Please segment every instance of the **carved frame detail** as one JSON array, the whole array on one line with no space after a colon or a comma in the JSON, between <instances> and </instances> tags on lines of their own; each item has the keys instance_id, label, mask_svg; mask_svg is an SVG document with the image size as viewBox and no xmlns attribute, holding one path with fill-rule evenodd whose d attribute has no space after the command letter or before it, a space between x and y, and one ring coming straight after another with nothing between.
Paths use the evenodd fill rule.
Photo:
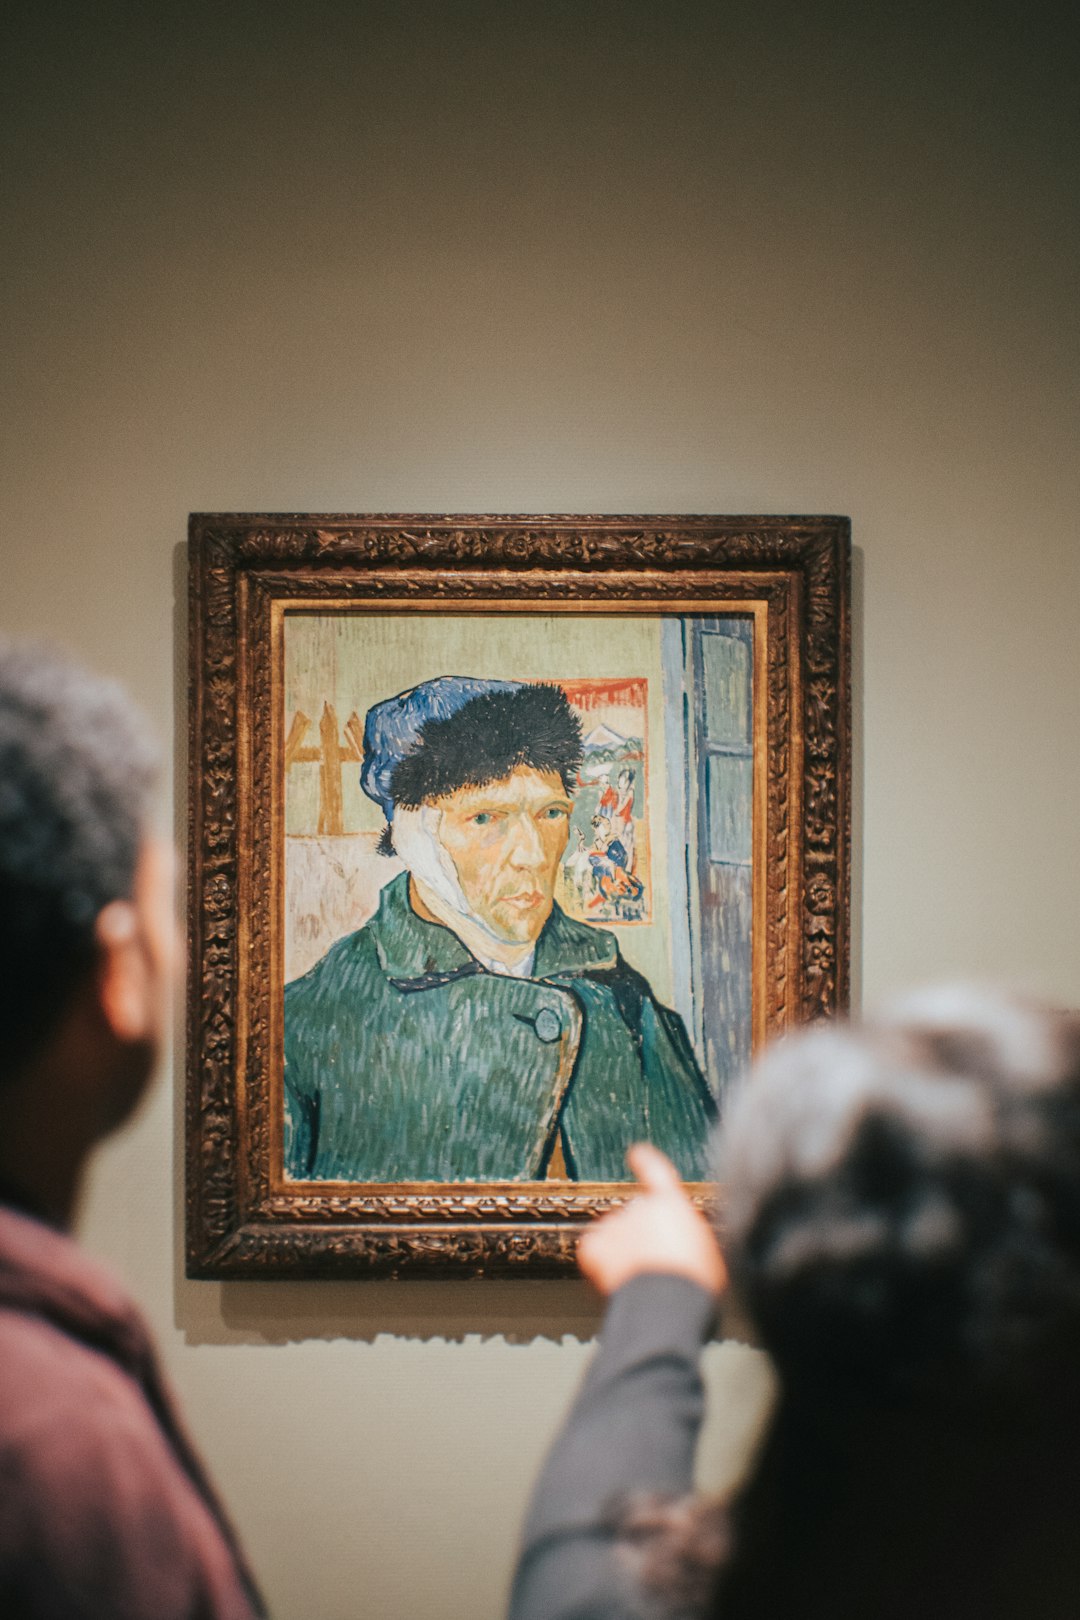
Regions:
<instances>
[{"instance_id":1,"label":"carved frame detail","mask_svg":"<svg viewBox=\"0 0 1080 1620\"><path fill-rule=\"evenodd\" d=\"M850 541L848 520L839 517L319 516L195 514L189 525L189 997L187 1027L186 1257L189 1277L246 1278L427 1274L544 1276L567 1273L582 1224L620 1200L620 1189L596 1185L403 1186L398 1190L275 1191L271 1185L272 933L274 925L272 823L274 737L272 603L300 599L458 607L469 604L550 610L554 603L688 612L747 598L766 605L768 629L765 871L762 1009L757 1027L767 1035L844 1009L848 996L850 855Z\"/></svg>"}]
</instances>

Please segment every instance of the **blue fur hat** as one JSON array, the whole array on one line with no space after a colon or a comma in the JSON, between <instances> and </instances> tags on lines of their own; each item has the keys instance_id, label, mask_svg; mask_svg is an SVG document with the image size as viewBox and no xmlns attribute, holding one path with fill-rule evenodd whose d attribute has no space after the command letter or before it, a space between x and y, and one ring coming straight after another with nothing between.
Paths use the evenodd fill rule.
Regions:
<instances>
[{"instance_id":1,"label":"blue fur hat","mask_svg":"<svg viewBox=\"0 0 1080 1620\"><path fill-rule=\"evenodd\" d=\"M372 707L366 716L361 786L392 822L396 804L414 807L468 785L479 786L505 776L521 764L559 773L568 791L573 787L582 756L580 723L562 689L558 685L446 676L430 680Z\"/></svg>"},{"instance_id":2,"label":"blue fur hat","mask_svg":"<svg viewBox=\"0 0 1080 1620\"><path fill-rule=\"evenodd\" d=\"M395 799L390 785L397 766L419 746L423 729L429 721L447 721L473 699L490 693L516 691L521 683L446 676L428 681L373 706L368 712L365 720L361 785L364 792L380 805L388 821L392 819Z\"/></svg>"}]
</instances>

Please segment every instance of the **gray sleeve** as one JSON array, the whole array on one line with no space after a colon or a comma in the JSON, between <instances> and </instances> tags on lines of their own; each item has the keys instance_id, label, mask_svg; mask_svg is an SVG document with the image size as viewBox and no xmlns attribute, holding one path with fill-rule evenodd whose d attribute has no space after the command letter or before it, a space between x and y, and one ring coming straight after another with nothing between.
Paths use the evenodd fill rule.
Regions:
<instances>
[{"instance_id":1,"label":"gray sleeve","mask_svg":"<svg viewBox=\"0 0 1080 1620\"><path fill-rule=\"evenodd\" d=\"M611 1298L603 1326L600 1347L543 1468L528 1510L511 1596L510 1620L633 1620L645 1610L621 1561L610 1509L619 1498L636 1492L684 1493L692 1489L694 1456L703 1414L703 1386L699 1368L700 1352L715 1317L715 1302L705 1290L681 1277L652 1274L633 1279Z\"/></svg>"}]
</instances>

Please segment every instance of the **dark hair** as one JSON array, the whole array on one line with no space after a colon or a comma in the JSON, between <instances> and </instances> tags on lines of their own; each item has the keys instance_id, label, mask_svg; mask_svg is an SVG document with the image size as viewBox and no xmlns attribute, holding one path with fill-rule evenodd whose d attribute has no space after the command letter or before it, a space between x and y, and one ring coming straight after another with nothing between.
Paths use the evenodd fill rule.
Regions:
<instances>
[{"instance_id":1,"label":"dark hair","mask_svg":"<svg viewBox=\"0 0 1080 1620\"><path fill-rule=\"evenodd\" d=\"M1080 1017L973 987L945 987L911 997L862 1027L834 1026L777 1044L728 1112L720 1174L728 1187L727 1228L733 1283L788 1386L811 1383L844 1389L848 1397L907 1394L956 1375L994 1380L1065 1319L1080 1319Z\"/></svg>"},{"instance_id":2,"label":"dark hair","mask_svg":"<svg viewBox=\"0 0 1080 1620\"><path fill-rule=\"evenodd\" d=\"M118 684L91 674L51 648L0 637L0 1081L8 1079L31 1057L93 960L93 928L99 912L114 899L130 898L157 765L156 752L141 718Z\"/></svg>"},{"instance_id":3,"label":"dark hair","mask_svg":"<svg viewBox=\"0 0 1080 1620\"><path fill-rule=\"evenodd\" d=\"M700 1548L714 1538L714 1611L736 1620L796 1611L808 1616L889 1613L1010 1615L1071 1613L1078 1570L1060 1517L1080 1486L1080 1372L1080 1016L981 988L952 986L919 992L860 1025L836 1024L784 1038L766 1054L728 1105L719 1143L726 1248L736 1305L752 1323L779 1372L780 1404L756 1471L732 1506L701 1498L680 1505L635 1553L633 1514L626 1521L627 1551L669 1615L682 1611L688 1571L700 1580ZM1007 1549L997 1560L994 1528L1007 1503L1014 1505ZM1061 1610L1053 1593L1072 1593Z\"/></svg>"},{"instance_id":4,"label":"dark hair","mask_svg":"<svg viewBox=\"0 0 1080 1620\"><path fill-rule=\"evenodd\" d=\"M421 729L417 744L395 767L389 787L395 804L409 809L467 786L477 787L506 778L519 766L558 773L568 794L574 790L583 755L581 725L562 688L550 683L531 683L509 692L497 691L474 697L446 720L429 720ZM379 847L384 854L393 852L388 828Z\"/></svg>"}]
</instances>

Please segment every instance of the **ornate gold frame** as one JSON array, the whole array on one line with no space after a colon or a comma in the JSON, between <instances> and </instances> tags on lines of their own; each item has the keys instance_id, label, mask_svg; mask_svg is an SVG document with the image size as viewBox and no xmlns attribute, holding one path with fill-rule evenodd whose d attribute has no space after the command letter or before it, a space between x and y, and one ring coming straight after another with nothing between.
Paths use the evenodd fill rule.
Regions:
<instances>
[{"instance_id":1,"label":"ornate gold frame","mask_svg":"<svg viewBox=\"0 0 1080 1620\"><path fill-rule=\"evenodd\" d=\"M569 1269L581 1224L625 1197L623 1184L290 1184L280 1175L281 1012L271 986L280 983L282 625L289 611L464 611L682 614L738 610L755 614L755 713L753 1041L844 1008L849 984L850 736L849 523L844 518L291 516L195 514L190 521L189 948L187 1123L187 1268L192 1277L253 1277L428 1273L554 1275Z\"/></svg>"}]
</instances>

